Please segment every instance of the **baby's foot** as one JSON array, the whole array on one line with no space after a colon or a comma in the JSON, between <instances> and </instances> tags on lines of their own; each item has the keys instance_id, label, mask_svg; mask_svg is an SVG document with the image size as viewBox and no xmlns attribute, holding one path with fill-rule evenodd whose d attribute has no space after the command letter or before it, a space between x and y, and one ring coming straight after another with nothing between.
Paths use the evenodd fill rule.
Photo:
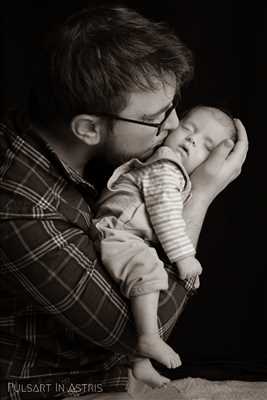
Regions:
<instances>
[{"instance_id":1,"label":"baby's foot","mask_svg":"<svg viewBox=\"0 0 267 400\"><path fill-rule=\"evenodd\" d=\"M182 364L179 355L167 344L161 339L159 335L155 334L148 335L140 335L138 339L137 346L137 352L145 357L151 358L166 366L168 368L177 368Z\"/></svg>"},{"instance_id":2,"label":"baby's foot","mask_svg":"<svg viewBox=\"0 0 267 400\"><path fill-rule=\"evenodd\" d=\"M170 381L169 379L159 374L154 368L151 363L149 359L143 358L145 359L138 359L138 361L135 361L133 365L133 374L135 378L152 387L153 388L158 388L168 384Z\"/></svg>"}]
</instances>

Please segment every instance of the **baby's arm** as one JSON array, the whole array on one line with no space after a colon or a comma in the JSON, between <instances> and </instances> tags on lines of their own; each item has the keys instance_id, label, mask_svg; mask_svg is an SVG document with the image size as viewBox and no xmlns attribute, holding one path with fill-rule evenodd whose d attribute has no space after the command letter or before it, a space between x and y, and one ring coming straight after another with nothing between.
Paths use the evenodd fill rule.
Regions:
<instances>
[{"instance_id":1,"label":"baby's arm","mask_svg":"<svg viewBox=\"0 0 267 400\"><path fill-rule=\"evenodd\" d=\"M197 275L201 273L202 269L198 260L194 257L195 253L195 249L191 241L186 232L186 225L183 216L183 206L182 193L184 181L182 172L172 162L159 161L150 167L147 174L143 180L142 185L145 205L153 228L158 239L171 262L176 264L180 275L181 279L189 278Z\"/></svg>"}]
</instances>

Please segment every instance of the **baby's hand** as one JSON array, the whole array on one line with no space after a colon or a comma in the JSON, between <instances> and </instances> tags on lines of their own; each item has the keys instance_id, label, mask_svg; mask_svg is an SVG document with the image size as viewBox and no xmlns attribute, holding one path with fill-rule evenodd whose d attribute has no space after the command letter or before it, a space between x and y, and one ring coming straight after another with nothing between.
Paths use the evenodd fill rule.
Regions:
<instances>
[{"instance_id":1,"label":"baby's hand","mask_svg":"<svg viewBox=\"0 0 267 400\"><path fill-rule=\"evenodd\" d=\"M201 265L197 259L193 256L191 256L177 261L176 263L178 271L179 276L182 280L191 278L196 277L202 273L202 269Z\"/></svg>"}]
</instances>

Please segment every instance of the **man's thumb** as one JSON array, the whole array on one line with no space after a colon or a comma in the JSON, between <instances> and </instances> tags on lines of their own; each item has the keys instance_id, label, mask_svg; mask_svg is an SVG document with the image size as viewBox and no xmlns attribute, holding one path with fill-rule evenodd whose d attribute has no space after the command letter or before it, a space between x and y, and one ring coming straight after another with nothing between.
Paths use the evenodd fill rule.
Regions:
<instances>
[{"instance_id":1,"label":"man's thumb","mask_svg":"<svg viewBox=\"0 0 267 400\"><path fill-rule=\"evenodd\" d=\"M213 160L211 161L213 162L217 164L217 165L223 163L226 159L234 146L234 142L230 139L227 139L220 143L213 151L209 159Z\"/></svg>"},{"instance_id":2,"label":"man's thumb","mask_svg":"<svg viewBox=\"0 0 267 400\"><path fill-rule=\"evenodd\" d=\"M226 148L231 149L233 148L234 144L233 140L231 139L226 139L228 140L224 140L223 143Z\"/></svg>"}]
</instances>

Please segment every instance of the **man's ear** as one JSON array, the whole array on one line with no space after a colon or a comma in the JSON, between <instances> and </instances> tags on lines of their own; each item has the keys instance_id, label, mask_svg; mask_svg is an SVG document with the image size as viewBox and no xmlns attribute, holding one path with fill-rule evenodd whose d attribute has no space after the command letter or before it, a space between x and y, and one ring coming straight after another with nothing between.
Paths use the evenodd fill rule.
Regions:
<instances>
[{"instance_id":1,"label":"man's ear","mask_svg":"<svg viewBox=\"0 0 267 400\"><path fill-rule=\"evenodd\" d=\"M100 142L101 136L101 131L99 122L100 122L99 118L97 117L85 114L81 114L74 117L71 122L71 127L72 131L77 138L82 141L88 145L96 145Z\"/></svg>"}]
</instances>

